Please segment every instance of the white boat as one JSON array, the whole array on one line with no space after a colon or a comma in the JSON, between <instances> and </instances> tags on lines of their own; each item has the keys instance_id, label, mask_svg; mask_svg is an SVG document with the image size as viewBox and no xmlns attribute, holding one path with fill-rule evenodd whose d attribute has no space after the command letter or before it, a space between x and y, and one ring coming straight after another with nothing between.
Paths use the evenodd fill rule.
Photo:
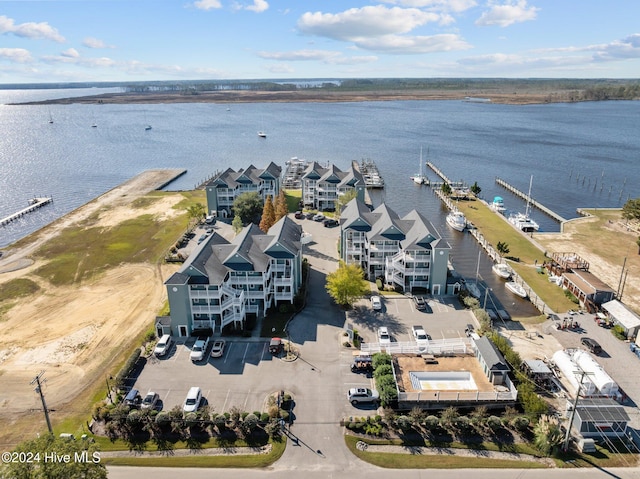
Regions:
<instances>
[{"instance_id":1,"label":"white boat","mask_svg":"<svg viewBox=\"0 0 640 479\"><path fill-rule=\"evenodd\" d=\"M414 182L414 183L422 185L423 184L429 184L427 177L423 175L423 171L422 166L423 162L422 157L422 147L420 150L419 171L419 173L418 174L411 177L411 178Z\"/></svg>"},{"instance_id":2,"label":"white boat","mask_svg":"<svg viewBox=\"0 0 640 479\"><path fill-rule=\"evenodd\" d=\"M257 133L259 137L264 138L268 137L267 136L265 132L261 131L260 131Z\"/></svg>"},{"instance_id":3,"label":"white boat","mask_svg":"<svg viewBox=\"0 0 640 479\"><path fill-rule=\"evenodd\" d=\"M466 219L463 213L457 210L454 210L449 213L446 218L446 223L454 229L462 232L466 228L467 224Z\"/></svg>"},{"instance_id":4,"label":"white boat","mask_svg":"<svg viewBox=\"0 0 640 479\"><path fill-rule=\"evenodd\" d=\"M510 268L507 264L503 263L497 263L492 266L492 271L499 276L505 279L507 279L511 277L512 272Z\"/></svg>"},{"instance_id":5,"label":"white boat","mask_svg":"<svg viewBox=\"0 0 640 479\"><path fill-rule=\"evenodd\" d=\"M513 293L523 298L526 298L527 294L525 290L522 286L517 283L513 282L508 282L506 283L505 284L506 288Z\"/></svg>"},{"instance_id":6,"label":"white boat","mask_svg":"<svg viewBox=\"0 0 640 479\"><path fill-rule=\"evenodd\" d=\"M493 210L497 212L501 212L505 211L504 202L503 198L499 196L495 196L497 197L494 197L493 201L490 206Z\"/></svg>"},{"instance_id":7,"label":"white boat","mask_svg":"<svg viewBox=\"0 0 640 479\"><path fill-rule=\"evenodd\" d=\"M49 110L49 118L48 122L49 124L53 124L54 122L50 109Z\"/></svg>"},{"instance_id":8,"label":"white boat","mask_svg":"<svg viewBox=\"0 0 640 479\"><path fill-rule=\"evenodd\" d=\"M145 131L148 131L152 129L152 126L150 125L148 125L145 127Z\"/></svg>"},{"instance_id":9,"label":"white boat","mask_svg":"<svg viewBox=\"0 0 640 479\"><path fill-rule=\"evenodd\" d=\"M522 213L516 213L509 216L508 220L512 224L517 228L524 232L533 232L539 230L539 225L529 217L529 212L531 193L532 182L533 176L531 176L529 190L527 197L526 209L524 214Z\"/></svg>"}]
</instances>

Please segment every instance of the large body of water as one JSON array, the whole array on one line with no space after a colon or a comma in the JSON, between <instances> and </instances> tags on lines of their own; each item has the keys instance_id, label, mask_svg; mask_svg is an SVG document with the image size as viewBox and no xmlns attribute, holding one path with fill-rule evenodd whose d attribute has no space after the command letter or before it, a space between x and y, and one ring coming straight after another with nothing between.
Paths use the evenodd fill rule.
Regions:
<instances>
[{"instance_id":1,"label":"large body of water","mask_svg":"<svg viewBox=\"0 0 640 479\"><path fill-rule=\"evenodd\" d=\"M283 166L286 160L294 156L347 168L352 160L375 159L388 187L379 196L402 216L415 207L428 217L453 247L452 257L457 268L467 275L476 274L477 246L468 237L449 230L444 221L445 210L429 188L416 186L408 178L418 171L421 146L424 160L436 164L450 179L479 184L486 200L502 195L508 210L524 211L525 203L494 183L497 176L526 192L533 174L532 197L566 218L575 217L577 207L621 207L627 199L640 197L640 102L623 101L517 106L455 101L405 101L338 103L170 104L14 106L6 103L92 94L107 90L83 90L0 91L0 218L23 208L32 196L53 195L54 203L0 229L0 248L38 229L146 169L157 168L186 168L188 173L170 185L168 189L191 189L216 171L229 167L236 169L252 164L260 168L272 161ZM558 231L558 223L535 209L532 215L544 231ZM490 277L490 264L482 262L483 277ZM268 139L258 138L257 130L267 131Z\"/></svg>"}]
</instances>

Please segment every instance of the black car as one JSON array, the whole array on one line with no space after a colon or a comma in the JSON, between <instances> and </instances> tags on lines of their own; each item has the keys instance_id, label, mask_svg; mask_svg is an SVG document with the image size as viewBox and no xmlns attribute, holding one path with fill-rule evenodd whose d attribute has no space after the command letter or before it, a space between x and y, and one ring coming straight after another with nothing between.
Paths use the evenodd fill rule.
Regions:
<instances>
[{"instance_id":1,"label":"black car","mask_svg":"<svg viewBox=\"0 0 640 479\"><path fill-rule=\"evenodd\" d=\"M338 226L339 222L337 220L333 219L325 219L323 223L325 228L326 227L329 228Z\"/></svg>"},{"instance_id":2,"label":"black car","mask_svg":"<svg viewBox=\"0 0 640 479\"><path fill-rule=\"evenodd\" d=\"M591 353L598 355L602 352L602 348L598 342L591 338L586 337L581 339L581 341L582 345L586 347Z\"/></svg>"},{"instance_id":3,"label":"black car","mask_svg":"<svg viewBox=\"0 0 640 479\"><path fill-rule=\"evenodd\" d=\"M304 217L307 219L313 219L313 218L315 215L315 213L311 212L309 212L304 215Z\"/></svg>"}]
</instances>

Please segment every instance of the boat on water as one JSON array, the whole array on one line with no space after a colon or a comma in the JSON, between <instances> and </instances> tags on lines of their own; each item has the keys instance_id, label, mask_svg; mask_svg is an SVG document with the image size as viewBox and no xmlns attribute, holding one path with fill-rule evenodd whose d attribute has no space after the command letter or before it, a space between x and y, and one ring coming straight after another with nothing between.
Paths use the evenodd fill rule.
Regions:
<instances>
[{"instance_id":1,"label":"boat on water","mask_svg":"<svg viewBox=\"0 0 640 479\"><path fill-rule=\"evenodd\" d=\"M265 132L261 131L260 131L257 133L260 138L266 138L267 136Z\"/></svg>"},{"instance_id":2,"label":"boat on water","mask_svg":"<svg viewBox=\"0 0 640 479\"><path fill-rule=\"evenodd\" d=\"M477 299L479 299L481 295L481 292L479 288L475 282L465 282L466 288L470 295Z\"/></svg>"},{"instance_id":3,"label":"boat on water","mask_svg":"<svg viewBox=\"0 0 640 479\"><path fill-rule=\"evenodd\" d=\"M517 283L513 282L508 282L506 283L505 284L506 288L513 293L523 298L526 298L527 294L525 290L522 286Z\"/></svg>"},{"instance_id":4,"label":"boat on water","mask_svg":"<svg viewBox=\"0 0 640 479\"><path fill-rule=\"evenodd\" d=\"M150 125L148 125L145 127L145 131L148 131L152 129L152 126Z\"/></svg>"},{"instance_id":5,"label":"boat on water","mask_svg":"<svg viewBox=\"0 0 640 479\"><path fill-rule=\"evenodd\" d=\"M531 219L529 215L532 182L533 176L531 176L529 190L527 197L527 200L525 213L517 213L509 215L508 221L512 224L517 228L524 232L531 232L538 231L539 227L538 223Z\"/></svg>"},{"instance_id":6,"label":"boat on water","mask_svg":"<svg viewBox=\"0 0 640 479\"><path fill-rule=\"evenodd\" d=\"M420 150L419 168L419 172L418 174L411 177L414 183L422 185L425 184L429 185L429 182L427 178L423 173L422 147Z\"/></svg>"},{"instance_id":7,"label":"boat on water","mask_svg":"<svg viewBox=\"0 0 640 479\"><path fill-rule=\"evenodd\" d=\"M511 269L507 264L503 263L497 263L492 266L492 271L496 274L502 278L506 279L510 278L512 273Z\"/></svg>"},{"instance_id":8,"label":"boat on water","mask_svg":"<svg viewBox=\"0 0 640 479\"><path fill-rule=\"evenodd\" d=\"M490 308L487 308L486 311L490 319L490 320L495 321L498 319L498 315L497 315L496 311Z\"/></svg>"},{"instance_id":9,"label":"boat on water","mask_svg":"<svg viewBox=\"0 0 640 479\"><path fill-rule=\"evenodd\" d=\"M490 206L492 210L493 210L500 213L505 211L504 202L503 198L499 196L495 196Z\"/></svg>"},{"instance_id":10,"label":"boat on water","mask_svg":"<svg viewBox=\"0 0 640 479\"><path fill-rule=\"evenodd\" d=\"M463 213L457 210L454 210L449 213L446 218L446 223L454 229L461 232L466 228L467 224L466 218Z\"/></svg>"}]
</instances>

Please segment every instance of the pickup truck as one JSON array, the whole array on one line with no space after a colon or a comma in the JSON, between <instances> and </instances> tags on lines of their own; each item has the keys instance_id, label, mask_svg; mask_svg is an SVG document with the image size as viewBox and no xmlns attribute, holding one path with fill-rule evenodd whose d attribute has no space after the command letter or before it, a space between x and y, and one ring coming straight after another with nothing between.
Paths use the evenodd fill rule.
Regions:
<instances>
[{"instance_id":1,"label":"pickup truck","mask_svg":"<svg viewBox=\"0 0 640 479\"><path fill-rule=\"evenodd\" d=\"M412 332L415 339L419 346L427 347L428 341L432 338L425 331L423 327L419 325L413 325L412 328Z\"/></svg>"}]
</instances>

